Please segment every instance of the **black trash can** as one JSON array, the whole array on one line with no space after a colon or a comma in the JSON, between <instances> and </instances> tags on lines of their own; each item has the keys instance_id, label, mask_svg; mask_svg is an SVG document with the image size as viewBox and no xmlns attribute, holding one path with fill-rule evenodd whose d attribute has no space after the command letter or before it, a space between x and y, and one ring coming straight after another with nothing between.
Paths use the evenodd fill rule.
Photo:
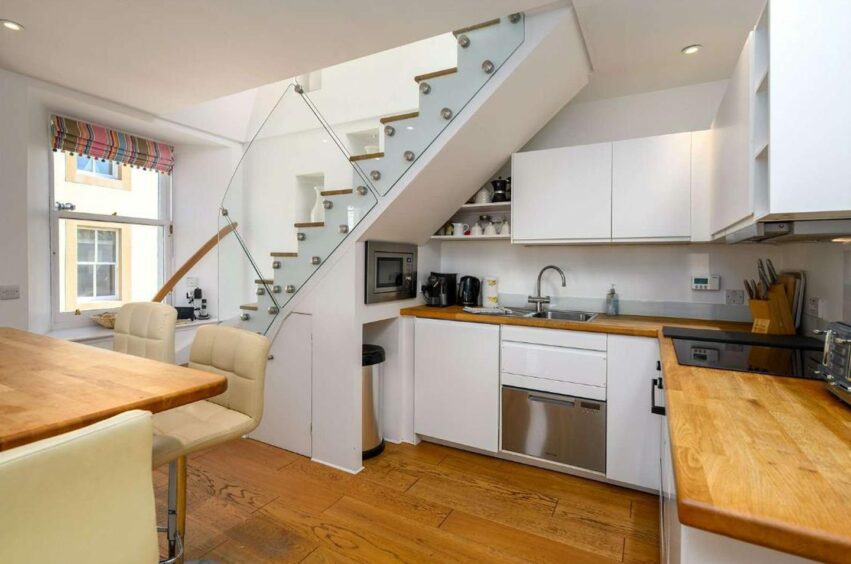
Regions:
<instances>
[{"instance_id":1,"label":"black trash can","mask_svg":"<svg viewBox=\"0 0 851 564\"><path fill-rule=\"evenodd\" d=\"M384 349L376 345L364 344L362 350L362 389L363 393L362 406L362 458L366 459L376 456L384 450L384 444L381 411L381 369L386 357Z\"/></svg>"}]
</instances>

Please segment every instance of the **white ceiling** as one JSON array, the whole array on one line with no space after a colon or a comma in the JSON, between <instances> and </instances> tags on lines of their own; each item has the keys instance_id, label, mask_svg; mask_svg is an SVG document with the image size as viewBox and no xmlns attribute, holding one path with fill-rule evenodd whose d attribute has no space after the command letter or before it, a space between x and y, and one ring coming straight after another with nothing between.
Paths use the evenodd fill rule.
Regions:
<instances>
[{"instance_id":1,"label":"white ceiling","mask_svg":"<svg viewBox=\"0 0 851 564\"><path fill-rule=\"evenodd\" d=\"M573 101L579 102L657 90L729 78L749 32L754 26L766 0L573 0L588 48L594 71L591 82ZM686 56L680 53L682 47L697 43L704 46L696 55Z\"/></svg>"},{"instance_id":2,"label":"white ceiling","mask_svg":"<svg viewBox=\"0 0 851 564\"><path fill-rule=\"evenodd\" d=\"M485 20L545 4L548 0L359 0L74 0L0 0L0 17L24 24L24 32L10 32L0 27L0 68L39 78L52 83L154 113L170 111L311 71Z\"/></svg>"}]
</instances>

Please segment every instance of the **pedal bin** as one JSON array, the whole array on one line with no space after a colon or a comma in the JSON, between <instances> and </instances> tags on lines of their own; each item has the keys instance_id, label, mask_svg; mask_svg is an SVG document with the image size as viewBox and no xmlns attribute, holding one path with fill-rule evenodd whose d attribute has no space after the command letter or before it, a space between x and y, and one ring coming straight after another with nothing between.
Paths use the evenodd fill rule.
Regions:
<instances>
[{"instance_id":1,"label":"pedal bin","mask_svg":"<svg viewBox=\"0 0 851 564\"><path fill-rule=\"evenodd\" d=\"M383 348L376 345L364 344L362 350L362 458L366 459L376 456L384 450L383 430L381 412L381 376L382 366L385 360L385 352Z\"/></svg>"}]
</instances>

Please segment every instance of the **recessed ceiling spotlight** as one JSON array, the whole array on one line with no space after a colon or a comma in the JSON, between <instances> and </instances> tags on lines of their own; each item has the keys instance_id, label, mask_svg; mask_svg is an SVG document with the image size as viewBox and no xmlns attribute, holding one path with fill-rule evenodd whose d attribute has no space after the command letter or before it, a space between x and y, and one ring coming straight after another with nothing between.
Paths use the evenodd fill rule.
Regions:
<instances>
[{"instance_id":1,"label":"recessed ceiling spotlight","mask_svg":"<svg viewBox=\"0 0 851 564\"><path fill-rule=\"evenodd\" d=\"M689 45L681 49L681 53L686 54L684 55L689 55L697 53L702 47L702 45L700 44L692 44L694 45Z\"/></svg>"},{"instance_id":2,"label":"recessed ceiling spotlight","mask_svg":"<svg viewBox=\"0 0 851 564\"><path fill-rule=\"evenodd\" d=\"M415 128L412 126L406 126L406 129L408 130L412 130Z\"/></svg>"},{"instance_id":3,"label":"recessed ceiling spotlight","mask_svg":"<svg viewBox=\"0 0 851 564\"><path fill-rule=\"evenodd\" d=\"M5 19L0 19L0 23L7 29L14 31L20 31L24 29L23 25L14 21Z\"/></svg>"}]
</instances>

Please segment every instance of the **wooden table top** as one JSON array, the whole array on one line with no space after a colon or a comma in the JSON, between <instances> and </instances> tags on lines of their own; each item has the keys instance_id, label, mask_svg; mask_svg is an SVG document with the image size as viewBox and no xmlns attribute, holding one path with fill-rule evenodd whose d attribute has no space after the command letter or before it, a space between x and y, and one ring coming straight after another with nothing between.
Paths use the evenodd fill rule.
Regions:
<instances>
[{"instance_id":1,"label":"wooden table top","mask_svg":"<svg viewBox=\"0 0 851 564\"><path fill-rule=\"evenodd\" d=\"M223 376L52 338L15 329L0 327L0 451L80 428L128 410L137 409L158 412L218 395L227 389L227 380Z\"/></svg>"},{"instance_id":2,"label":"wooden table top","mask_svg":"<svg viewBox=\"0 0 851 564\"><path fill-rule=\"evenodd\" d=\"M650 337L656 338L663 325L737 331L750 331L751 324L721 321L627 315L611 316L600 314L592 322L582 322L474 314L464 312L462 306L437 307L418 306L401 309L400 315L436 319L506 325L513 325L546 328Z\"/></svg>"},{"instance_id":3,"label":"wooden table top","mask_svg":"<svg viewBox=\"0 0 851 564\"><path fill-rule=\"evenodd\" d=\"M847 562L851 551L851 408L833 397L820 382L678 365L671 338L660 338L667 408L680 521L685 524L760 545L823 561Z\"/></svg>"}]
</instances>

